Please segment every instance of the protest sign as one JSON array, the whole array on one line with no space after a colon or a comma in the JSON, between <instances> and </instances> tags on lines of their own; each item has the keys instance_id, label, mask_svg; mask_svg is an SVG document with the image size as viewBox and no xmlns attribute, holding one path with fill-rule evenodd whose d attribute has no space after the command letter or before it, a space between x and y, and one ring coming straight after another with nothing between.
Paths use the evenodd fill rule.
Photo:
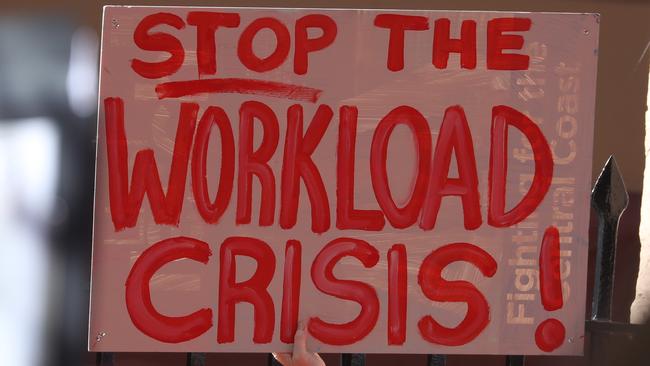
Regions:
<instances>
[{"instance_id":1,"label":"protest sign","mask_svg":"<svg viewBox=\"0 0 650 366\"><path fill-rule=\"evenodd\" d=\"M306 322L310 348L322 352L457 353L488 354L580 354L583 347L598 21L595 14L306 9L106 7L103 24L89 347L92 351L261 352L290 350L298 320Z\"/></svg>"}]
</instances>

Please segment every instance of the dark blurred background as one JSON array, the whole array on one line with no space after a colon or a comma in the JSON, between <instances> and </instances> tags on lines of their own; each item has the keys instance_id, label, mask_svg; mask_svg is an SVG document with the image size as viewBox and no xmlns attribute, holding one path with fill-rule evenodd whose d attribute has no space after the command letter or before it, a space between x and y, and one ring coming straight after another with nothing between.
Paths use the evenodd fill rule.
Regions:
<instances>
[{"instance_id":1,"label":"dark blurred background","mask_svg":"<svg viewBox=\"0 0 650 366\"><path fill-rule=\"evenodd\" d=\"M94 365L96 356L86 352L87 323L89 291L95 146L98 44L103 1L2 0L0 7L0 234L0 366L45 365ZM395 1L201 1L181 2L140 0L137 5L267 6L294 7L389 8L578 12L596 12L601 14L600 40L593 170L595 177L610 154L615 154L630 194L630 205L622 218L617 258L613 320L628 323L630 305L634 297L640 245L638 233L644 161L644 119L648 83L650 31L650 0L551 0ZM186 361L183 354L116 354L116 365L184 365ZM208 355L208 364L266 364L266 355ZM424 364L424 356L392 356L368 355L367 365L414 364ZM502 356L450 356L447 364L504 364ZM585 359L578 357L530 357L526 364L585 364ZM628 350L631 345L611 343L611 349ZM635 361L650 363L643 353ZM326 355L326 362L334 362L334 355ZM124 0L105 4L131 4Z\"/></svg>"}]
</instances>

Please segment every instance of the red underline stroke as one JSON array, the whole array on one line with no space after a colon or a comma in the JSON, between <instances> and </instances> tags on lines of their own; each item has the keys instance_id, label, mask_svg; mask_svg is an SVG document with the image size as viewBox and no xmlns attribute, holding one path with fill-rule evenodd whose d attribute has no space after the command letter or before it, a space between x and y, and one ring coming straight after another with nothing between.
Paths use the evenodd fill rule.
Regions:
<instances>
[{"instance_id":1,"label":"red underline stroke","mask_svg":"<svg viewBox=\"0 0 650 366\"><path fill-rule=\"evenodd\" d=\"M315 103L323 90L297 85L278 82L251 79L235 78L218 78L216 79L204 79L169 82L158 84L155 89L159 99L176 98L193 95L209 93L226 93L249 94L259 95L271 97L310 102Z\"/></svg>"}]
</instances>

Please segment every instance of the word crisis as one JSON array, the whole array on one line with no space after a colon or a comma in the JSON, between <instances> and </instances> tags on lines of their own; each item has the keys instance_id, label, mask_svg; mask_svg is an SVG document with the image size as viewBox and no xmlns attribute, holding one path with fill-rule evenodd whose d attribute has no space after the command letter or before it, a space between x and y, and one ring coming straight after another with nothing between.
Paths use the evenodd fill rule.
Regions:
<instances>
[{"instance_id":1,"label":"word crisis","mask_svg":"<svg viewBox=\"0 0 650 366\"><path fill-rule=\"evenodd\" d=\"M181 103L167 188L164 192L153 150L145 149L136 153L129 185L127 136L125 131L124 104L120 98L106 98L104 102L110 207L112 221L116 231L136 226L145 193L148 198L154 220L158 224L179 225L189 169L191 177L191 186L196 208L206 224L217 224L230 204L236 179L236 225L251 224L253 179L257 179L261 187L259 210L259 226L272 226L276 218L276 189L280 192L278 225L284 230L293 228L297 221L301 180L305 187L311 207L311 229L315 234L330 230L330 211L334 206L337 228L341 230L381 231L387 222L394 228L403 229L416 224L423 230L434 230L442 199L447 196L458 196L462 204L465 230L476 230L483 222L479 198L477 170L472 137L468 122L461 105L446 108L434 148L428 121L417 109L404 105L392 109L376 125L370 146L369 163L372 189L380 210L363 210L354 208L356 131L358 112L355 106L340 106L339 111L338 140L336 151L336 197L331 203L318 167L311 157L334 118L334 112L328 105L320 104L311 118L304 116L301 104L290 105L286 112L284 149L278 149L280 126L274 110L260 101L244 101L239 108L239 137L236 145L230 118L219 106L209 106L199 118L199 105L195 103ZM548 191L553 175L553 161L549 145L539 127L524 114L508 106L499 105L492 108L491 145L489 162L487 222L494 227L508 227L522 221L536 209ZM417 162L413 185L407 202L400 207L395 201L391 192L387 167L388 144L392 133L398 125L405 125L412 133ZM506 212L507 151L509 127L517 128L529 142L534 158L534 175L528 191L515 206ZM218 131L221 143L221 162L217 192L214 200L210 199L208 178L208 148L211 134ZM283 153L281 171L274 171L268 162L277 153ZM255 120L262 125L261 144L254 148ZM456 158L457 177L449 177L452 155ZM307 126L304 119L311 119Z\"/></svg>"},{"instance_id":2,"label":"word crisis","mask_svg":"<svg viewBox=\"0 0 650 366\"><path fill-rule=\"evenodd\" d=\"M241 302L250 303L254 309L253 342L260 344L271 342L274 334L276 307L268 288L276 272L276 256L267 242L252 237L227 237L220 246L219 266L217 343L230 343L235 341L235 306ZM497 262L488 252L471 243L451 243L434 250L423 259L419 266L418 285L427 299L439 302L463 302L467 304L466 316L454 327L443 326L431 316L423 316L417 324L421 337L431 343L448 346L461 346L475 339L490 323L490 307L485 297L470 281L446 281L441 273L452 262L466 262L474 266L486 277L493 277L497 270ZM126 281L126 303L128 312L135 326L145 334L162 342L177 343L193 340L213 327L212 309L204 308L183 317L170 317L160 314L152 304L149 282L158 269L170 262L187 258L207 265L212 254L208 243L189 237L175 237L155 243L143 252L135 262ZM313 260L310 273L313 284L320 292L345 300L357 302L362 309L354 319L345 323L331 323L316 317L310 318L307 325L308 331L323 343L340 346L352 344L364 338L373 330L379 317L380 303L375 287L365 282L340 279L334 276L334 266L345 257L354 257L366 268L374 267L378 263L380 254L374 246L361 239L342 237L331 241L324 246ZM407 271L407 253L405 244L395 244L387 251L387 345L401 345L406 341L408 288ZM299 314L302 262L302 243L297 240L288 240L285 247L280 320L280 341L292 344ZM236 256L246 256L256 262L256 270L247 281L237 282ZM542 251L542 255L559 257L559 235L556 227L549 227L544 236L544 246L555 246ZM562 287L558 285L542 293L544 307L556 309L562 306ZM547 260L540 268L541 285L559 278L559 261ZM556 340L557 336L551 332L540 336L544 340Z\"/></svg>"},{"instance_id":3,"label":"word crisis","mask_svg":"<svg viewBox=\"0 0 650 366\"><path fill-rule=\"evenodd\" d=\"M217 74L218 57L217 52L217 31L223 32L241 25L240 14L231 12L190 11L185 19L175 14L163 12L148 15L139 22L133 34L134 43L142 50L166 53L170 56L161 61L151 62L136 58L132 60L131 67L139 76L150 79L157 79L172 75L180 69L185 59L185 47L181 41L171 33L161 31L151 32L155 28L166 26L181 31L188 25L195 27L196 41L197 71L200 76ZM271 17L260 17L245 25L237 38L236 55L240 63L249 70L262 73L276 69L286 62L292 47L291 33L284 21ZM530 56L513 52L523 48L524 40L523 35L511 33L529 31L532 23L529 18L506 17L488 20L486 28L486 68L490 70L528 70ZM454 53L460 54L460 67L464 69L475 69L477 64L477 24L475 20L463 20L460 25L452 23L449 18L438 18L433 21L433 35L431 64L438 69L447 69L449 54ZM293 29L293 72L297 75L308 74L310 54L324 50L335 42L338 31L337 23L329 16L322 14L308 14L296 20ZM387 30L386 68L391 71L399 71L404 68L405 48L408 33L431 30L430 18L423 16L392 14L378 14L374 19L374 26L379 30ZM255 53L253 42L262 31L272 32L275 39L275 47L267 56L261 56ZM459 29L460 38L451 38L450 33ZM224 55L231 58L235 55ZM309 34L319 34L313 37Z\"/></svg>"},{"instance_id":4,"label":"word crisis","mask_svg":"<svg viewBox=\"0 0 650 366\"><path fill-rule=\"evenodd\" d=\"M276 256L267 242L252 237L228 237L220 244L219 265L217 343L230 343L235 341L235 306L241 302L249 303L254 307L253 343L271 343L275 328L275 304L268 288L276 272ZM473 264L485 277L493 277L497 270L497 263L489 253L475 245L468 243L451 243L434 250L422 260L419 268L418 283L424 295L432 301L447 302L464 302L468 305L465 317L457 326L450 328L442 325L430 316L421 317L417 325L424 340L432 343L449 346L460 346L476 338L489 323L489 305L484 295L469 281L446 281L441 273L448 264L461 261ZM133 323L143 333L161 342L178 343L194 339L213 327L213 314L211 309L203 308L185 316L171 317L160 314L153 305L149 285L151 278L163 265L184 258L208 265L212 253L208 243L189 237L174 237L154 243L140 255L132 267L126 282L126 306ZM375 287L362 281L338 279L334 274L334 266L345 257L354 257L366 268L372 268L379 262L380 252L365 240L343 237L329 241L313 259L310 275L313 283L320 292L342 299L357 302L362 309L354 319L345 323L331 323L316 317L309 318L307 330L321 342L332 345L349 345L361 340L373 330L379 317L380 303ZM395 244L387 252L388 267L387 340L389 345L404 345L407 328L407 253L405 244ZM302 244L297 240L288 240L285 248L281 303L280 338L283 343L292 343L298 320L301 282ZM256 270L247 281L237 282L236 256L246 256L256 262Z\"/></svg>"}]
</instances>

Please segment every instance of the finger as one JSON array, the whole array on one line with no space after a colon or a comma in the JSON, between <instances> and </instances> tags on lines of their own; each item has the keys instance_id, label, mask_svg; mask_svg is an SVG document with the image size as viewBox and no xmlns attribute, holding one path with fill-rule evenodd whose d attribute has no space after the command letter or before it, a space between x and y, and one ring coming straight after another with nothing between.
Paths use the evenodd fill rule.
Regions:
<instances>
[{"instance_id":1,"label":"finger","mask_svg":"<svg viewBox=\"0 0 650 366\"><path fill-rule=\"evenodd\" d=\"M288 353L272 353L273 357L280 363L284 366L291 366L291 355Z\"/></svg>"},{"instance_id":2,"label":"finger","mask_svg":"<svg viewBox=\"0 0 650 366\"><path fill-rule=\"evenodd\" d=\"M306 354L307 353L306 346L306 334L303 326L302 328L299 327L295 334L294 338L293 355L294 359L297 356Z\"/></svg>"},{"instance_id":3,"label":"finger","mask_svg":"<svg viewBox=\"0 0 650 366\"><path fill-rule=\"evenodd\" d=\"M318 361L320 362L317 362L321 365L325 365L324 361L323 360L318 353L313 353L313 354Z\"/></svg>"}]
</instances>

